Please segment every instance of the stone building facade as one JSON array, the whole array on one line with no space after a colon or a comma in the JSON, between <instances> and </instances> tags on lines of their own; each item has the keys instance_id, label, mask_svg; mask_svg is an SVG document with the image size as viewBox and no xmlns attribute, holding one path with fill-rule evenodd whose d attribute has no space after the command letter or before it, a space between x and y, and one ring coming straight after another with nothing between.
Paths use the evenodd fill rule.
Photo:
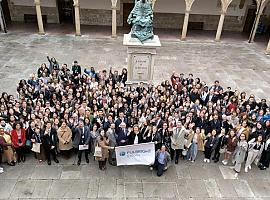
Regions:
<instances>
[{"instance_id":1,"label":"stone building facade","mask_svg":"<svg viewBox=\"0 0 270 200\"><path fill-rule=\"evenodd\" d=\"M189 28L201 30L216 30L220 16L221 4L220 0L195 0L190 12L189 21ZM154 27L159 28L167 28L180 29L182 28L185 14L185 0L157 0L154 9L155 14ZM80 23L84 25L98 25L111 26L112 22L111 0L80 0ZM229 6L226 15L223 30L242 32L249 16L249 10L251 9L256 10L256 5L253 0L233 0ZM18 21L22 22L25 21L25 15L36 15L34 0L6 0L8 3L12 22L13 21ZM73 1L71 0L41 0L41 5L42 15L46 15L47 23L60 23L59 18L59 1ZM124 26L127 15L132 7L133 0L118 0L116 8L117 12L117 26ZM270 23L270 6L268 5L265 9L261 20L268 27ZM130 5L127 9L126 5Z\"/></svg>"}]
</instances>

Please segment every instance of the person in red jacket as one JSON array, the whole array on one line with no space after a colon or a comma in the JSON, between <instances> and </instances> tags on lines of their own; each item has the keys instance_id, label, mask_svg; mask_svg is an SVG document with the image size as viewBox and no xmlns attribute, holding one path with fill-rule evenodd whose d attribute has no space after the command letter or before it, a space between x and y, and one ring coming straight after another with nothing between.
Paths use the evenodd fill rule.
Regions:
<instances>
[{"instance_id":1,"label":"person in red jacket","mask_svg":"<svg viewBox=\"0 0 270 200\"><path fill-rule=\"evenodd\" d=\"M16 122L15 124L14 122L13 130L11 132L12 140L12 144L15 149L16 152L18 157L18 162L22 161L23 163L25 160L25 154L24 150L26 142L26 131L22 126L20 123L21 122Z\"/></svg>"}]
</instances>

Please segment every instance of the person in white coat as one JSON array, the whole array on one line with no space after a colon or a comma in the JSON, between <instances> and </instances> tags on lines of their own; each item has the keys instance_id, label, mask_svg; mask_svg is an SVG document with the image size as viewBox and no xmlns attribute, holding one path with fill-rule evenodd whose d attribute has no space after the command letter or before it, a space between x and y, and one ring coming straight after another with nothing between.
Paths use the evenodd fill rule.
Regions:
<instances>
[{"instance_id":1,"label":"person in white coat","mask_svg":"<svg viewBox=\"0 0 270 200\"><path fill-rule=\"evenodd\" d=\"M252 164L255 160L259 161L260 158L263 150L264 148L264 144L262 135L258 135L258 137L256 138L251 139L248 143L249 147L248 150L248 154L247 159L245 165L245 172L248 172L248 170L251 170L251 166Z\"/></svg>"}]
</instances>

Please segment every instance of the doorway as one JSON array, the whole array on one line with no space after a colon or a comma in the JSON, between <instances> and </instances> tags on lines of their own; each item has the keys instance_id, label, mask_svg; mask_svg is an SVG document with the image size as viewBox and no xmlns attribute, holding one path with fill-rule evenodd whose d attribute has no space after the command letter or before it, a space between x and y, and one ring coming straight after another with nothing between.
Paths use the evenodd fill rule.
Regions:
<instances>
[{"instance_id":1,"label":"doorway","mask_svg":"<svg viewBox=\"0 0 270 200\"><path fill-rule=\"evenodd\" d=\"M61 23L70 24L74 24L74 11L73 0L57 0L57 3L59 15L59 21L61 25Z\"/></svg>"},{"instance_id":2,"label":"doorway","mask_svg":"<svg viewBox=\"0 0 270 200\"><path fill-rule=\"evenodd\" d=\"M2 0L1 4L3 12L3 13L5 20L5 21L7 25L11 23L11 19L10 12L7 0Z\"/></svg>"},{"instance_id":3,"label":"doorway","mask_svg":"<svg viewBox=\"0 0 270 200\"><path fill-rule=\"evenodd\" d=\"M133 3L123 3L123 27L129 27L129 28L131 27L127 22L128 17L130 13L134 7L135 4Z\"/></svg>"},{"instance_id":4,"label":"doorway","mask_svg":"<svg viewBox=\"0 0 270 200\"><path fill-rule=\"evenodd\" d=\"M245 23L243 30L243 33L250 34L251 31L256 17L256 8L249 8L248 11L246 18Z\"/></svg>"}]
</instances>

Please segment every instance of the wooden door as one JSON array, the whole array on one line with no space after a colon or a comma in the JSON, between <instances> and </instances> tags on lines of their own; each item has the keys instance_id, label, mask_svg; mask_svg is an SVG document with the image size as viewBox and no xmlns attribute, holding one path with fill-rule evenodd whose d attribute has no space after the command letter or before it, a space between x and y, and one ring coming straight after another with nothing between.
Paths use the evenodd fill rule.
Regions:
<instances>
[{"instance_id":1,"label":"wooden door","mask_svg":"<svg viewBox=\"0 0 270 200\"><path fill-rule=\"evenodd\" d=\"M1 4L3 12L3 13L5 20L6 24L8 24L12 21L11 20L10 12L7 0L2 0Z\"/></svg>"},{"instance_id":2,"label":"wooden door","mask_svg":"<svg viewBox=\"0 0 270 200\"><path fill-rule=\"evenodd\" d=\"M248 33L249 34L251 32L255 18L256 18L256 8L250 8L248 11L245 23L243 30L244 33Z\"/></svg>"},{"instance_id":3,"label":"wooden door","mask_svg":"<svg viewBox=\"0 0 270 200\"><path fill-rule=\"evenodd\" d=\"M133 8L135 4L133 3L124 3L123 6L123 27L130 27L130 26L127 22L128 17Z\"/></svg>"},{"instance_id":4,"label":"wooden door","mask_svg":"<svg viewBox=\"0 0 270 200\"><path fill-rule=\"evenodd\" d=\"M73 0L57 0L57 3L59 15L59 22L62 23L69 23L74 24L74 11Z\"/></svg>"}]
</instances>

